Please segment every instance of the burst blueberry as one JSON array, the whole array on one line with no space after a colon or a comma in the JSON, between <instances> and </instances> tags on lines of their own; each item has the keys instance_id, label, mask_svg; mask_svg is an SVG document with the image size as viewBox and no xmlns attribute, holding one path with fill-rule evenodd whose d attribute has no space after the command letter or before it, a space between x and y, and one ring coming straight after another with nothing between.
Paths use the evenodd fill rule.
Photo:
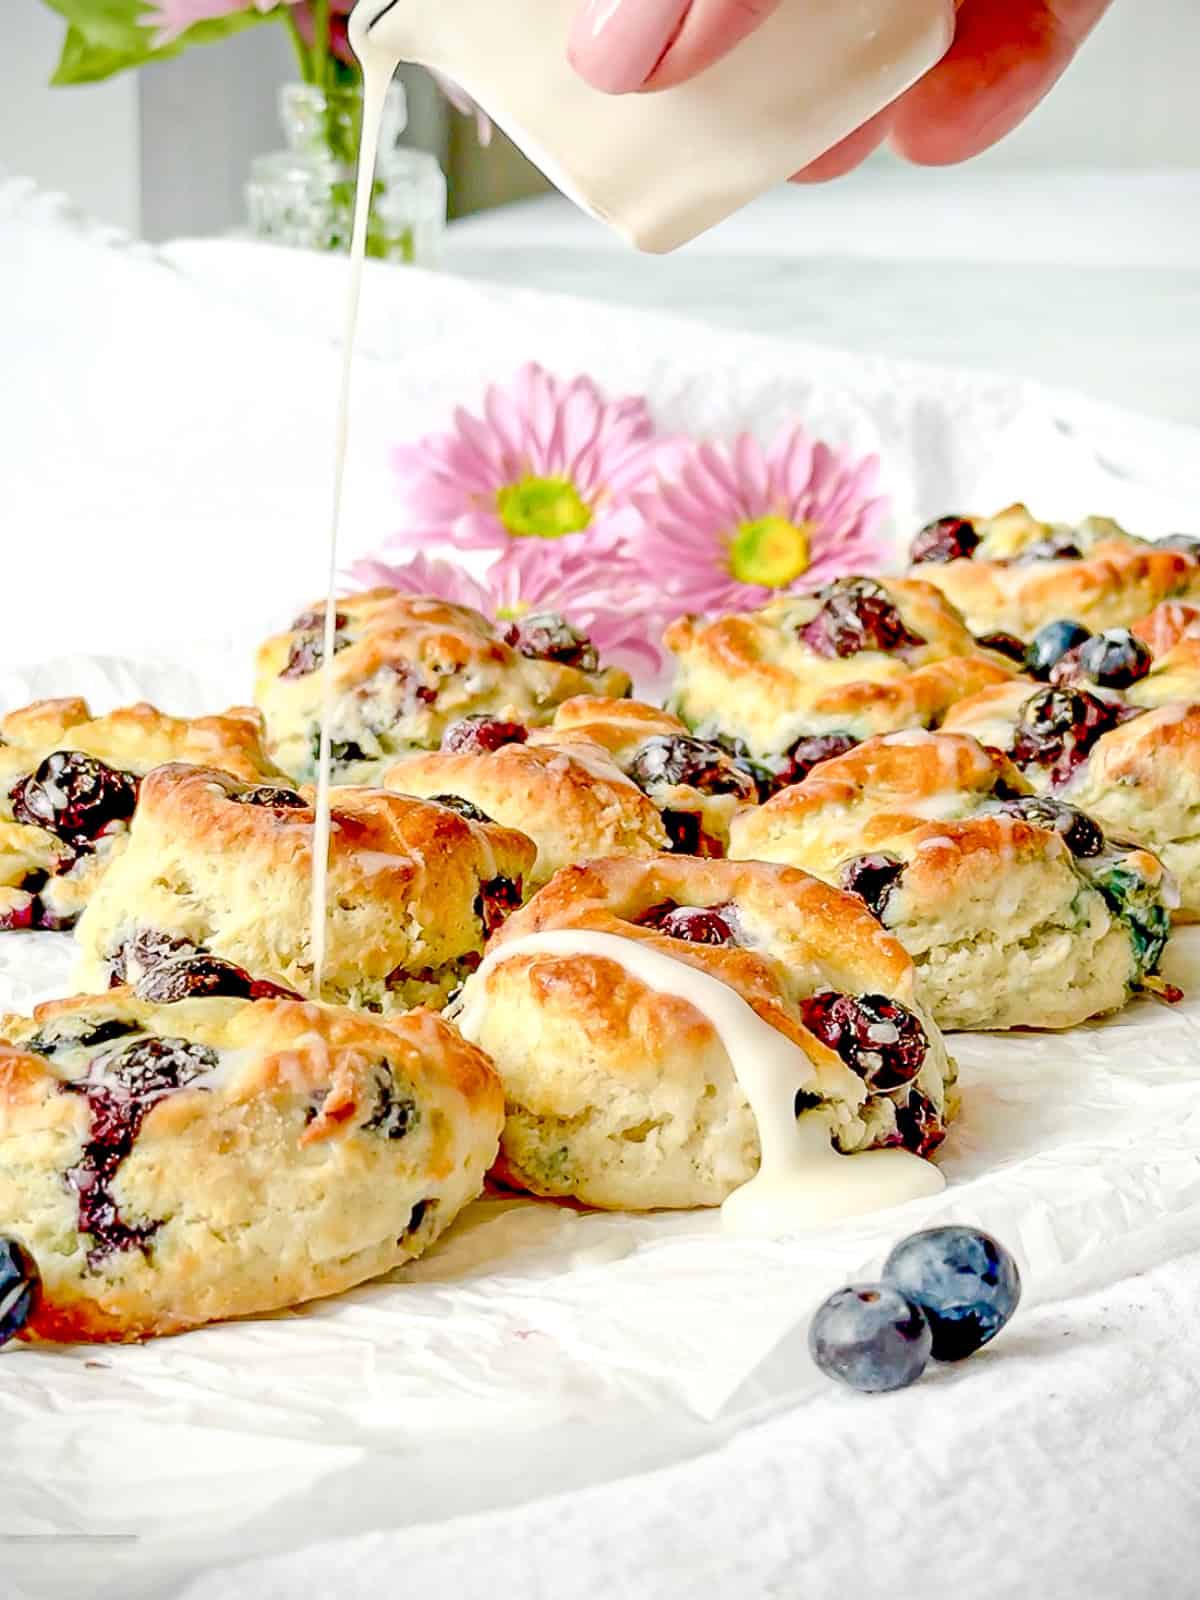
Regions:
<instances>
[{"instance_id":1,"label":"burst blueberry","mask_svg":"<svg viewBox=\"0 0 1200 1600\"><path fill-rule=\"evenodd\" d=\"M1033 676L1043 681L1048 680L1051 670L1069 652L1087 641L1091 636L1089 630L1078 623L1067 619L1059 619L1046 624L1035 634L1025 657L1025 669Z\"/></svg>"},{"instance_id":2,"label":"burst blueberry","mask_svg":"<svg viewBox=\"0 0 1200 1600\"><path fill-rule=\"evenodd\" d=\"M653 929L676 940L713 946L733 946L739 942L735 931L736 911L730 903L709 907L684 906L668 901L649 908L637 919L639 925Z\"/></svg>"},{"instance_id":3,"label":"burst blueberry","mask_svg":"<svg viewBox=\"0 0 1200 1600\"><path fill-rule=\"evenodd\" d=\"M1010 1252L992 1236L971 1226L949 1225L922 1231L902 1241L891 1252L882 1271L885 1282L923 1311L932 1335L933 1358L947 1362L965 1359L993 1339L1011 1318L1020 1300L1021 1284L1018 1267Z\"/></svg>"},{"instance_id":4,"label":"burst blueberry","mask_svg":"<svg viewBox=\"0 0 1200 1600\"><path fill-rule=\"evenodd\" d=\"M38 1304L41 1293L41 1281L38 1268L33 1258L20 1242L10 1236L0 1236L0 1345L8 1343L26 1327Z\"/></svg>"},{"instance_id":5,"label":"burst blueberry","mask_svg":"<svg viewBox=\"0 0 1200 1600\"><path fill-rule=\"evenodd\" d=\"M1012 633L1000 631L977 636L975 641L979 647L1001 655L1022 666L1026 664L1027 648L1025 642Z\"/></svg>"},{"instance_id":6,"label":"burst blueberry","mask_svg":"<svg viewBox=\"0 0 1200 1600\"><path fill-rule=\"evenodd\" d=\"M834 1293L818 1308L809 1330L809 1349L816 1366L827 1376L861 1392L876 1393L903 1389L919 1379L929 1362L932 1346L931 1330L923 1312L895 1287L883 1283L851 1285Z\"/></svg>"},{"instance_id":7,"label":"burst blueberry","mask_svg":"<svg viewBox=\"0 0 1200 1600\"><path fill-rule=\"evenodd\" d=\"M913 540L910 551L910 562L914 565L933 563L942 564L961 559L971 559L980 543L980 536L970 519L959 516L945 516L923 527Z\"/></svg>"}]
</instances>

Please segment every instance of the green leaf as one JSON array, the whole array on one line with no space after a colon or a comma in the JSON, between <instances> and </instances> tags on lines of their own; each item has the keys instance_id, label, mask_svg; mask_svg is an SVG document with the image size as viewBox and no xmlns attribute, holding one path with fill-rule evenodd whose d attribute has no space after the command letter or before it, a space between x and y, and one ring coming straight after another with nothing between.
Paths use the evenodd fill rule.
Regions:
<instances>
[{"instance_id":1,"label":"green leaf","mask_svg":"<svg viewBox=\"0 0 1200 1600\"><path fill-rule=\"evenodd\" d=\"M67 20L68 26L62 53L52 80L53 85L72 85L98 81L120 71L171 58L192 45L219 41L260 22L274 20L276 14L252 10L198 23L165 48L154 48L152 31L141 23L150 10L143 0L45 0L48 5Z\"/></svg>"}]
</instances>

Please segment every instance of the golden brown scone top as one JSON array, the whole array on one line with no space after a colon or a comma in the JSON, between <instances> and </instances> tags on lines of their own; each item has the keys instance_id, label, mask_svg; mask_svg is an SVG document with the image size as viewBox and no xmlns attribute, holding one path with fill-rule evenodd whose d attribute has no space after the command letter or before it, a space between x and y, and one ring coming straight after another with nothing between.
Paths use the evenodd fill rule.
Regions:
<instances>
[{"instance_id":1,"label":"golden brown scone top","mask_svg":"<svg viewBox=\"0 0 1200 1600\"><path fill-rule=\"evenodd\" d=\"M489 946L489 953L526 935L559 928L588 929L648 943L671 957L708 973L735 988L768 1022L797 1038L802 1032L785 999L824 986L912 997L915 971L901 943L885 932L861 902L796 869L771 864L663 856L646 860L625 859L595 862L560 873L500 930ZM670 938L638 920L667 903L687 907L730 908L745 942L735 946L713 946ZM569 967L576 981L589 991L599 982L595 968L612 966L601 958L573 957L554 962L555 983ZM531 954L516 961L541 962L543 957Z\"/></svg>"},{"instance_id":2,"label":"golden brown scone top","mask_svg":"<svg viewBox=\"0 0 1200 1600\"><path fill-rule=\"evenodd\" d=\"M141 777L159 765L175 762L218 768L248 782L282 777L265 752L263 718L255 708L235 707L220 715L189 719L170 716L143 701L94 718L84 699L68 698L37 701L0 719L0 784L7 775L33 771L45 757L59 750L75 751L95 757L112 767Z\"/></svg>"}]
</instances>

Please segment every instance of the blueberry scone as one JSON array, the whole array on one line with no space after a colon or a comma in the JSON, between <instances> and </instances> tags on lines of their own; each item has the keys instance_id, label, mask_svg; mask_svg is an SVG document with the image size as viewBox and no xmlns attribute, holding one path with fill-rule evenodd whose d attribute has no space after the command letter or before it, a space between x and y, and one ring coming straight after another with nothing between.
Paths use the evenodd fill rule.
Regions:
<instances>
[{"instance_id":1,"label":"blueberry scone","mask_svg":"<svg viewBox=\"0 0 1200 1600\"><path fill-rule=\"evenodd\" d=\"M217 771L164 767L145 780L128 847L104 879L77 928L80 988L102 992L109 984L134 980L174 953L208 951L307 994L312 981L311 874L314 815L310 797L284 787L243 785ZM377 1012L424 1004L439 1006L478 961L486 939L518 904L536 853L532 842L518 832L474 820L453 808L375 789L347 789L336 792L332 809L323 999Z\"/></svg>"},{"instance_id":2,"label":"blueberry scone","mask_svg":"<svg viewBox=\"0 0 1200 1600\"><path fill-rule=\"evenodd\" d=\"M422 1009L388 1020L283 997L230 963L190 956L149 973L136 988L43 1005L31 1016L0 1019L0 1224L29 1250L40 1267L44 1294L23 1337L57 1341L135 1341L233 1317L255 1315L345 1290L422 1254L479 1192L495 1152L504 1109L500 1086L486 1058L438 1016Z\"/></svg>"},{"instance_id":3,"label":"blueberry scone","mask_svg":"<svg viewBox=\"0 0 1200 1600\"><path fill-rule=\"evenodd\" d=\"M510 624L493 624L470 608L381 588L345 597L337 602L333 674L332 771L337 784L374 783L385 765L410 752L437 749L446 728L466 715L485 713L538 725L549 720L559 702L580 693L626 694L631 682L622 670L601 665L591 641L555 614L532 614ZM316 773L325 671L323 660L324 607L299 616L289 631L267 640L258 653L256 699L266 719L272 756L296 781L311 781Z\"/></svg>"},{"instance_id":4,"label":"blueberry scone","mask_svg":"<svg viewBox=\"0 0 1200 1600\"><path fill-rule=\"evenodd\" d=\"M912 961L858 900L787 867L664 856L593 863L560 873L512 919L490 947L486 965L466 985L454 1011L464 1031L493 1058L504 1083L507 1108L496 1175L515 1187L613 1210L717 1206L755 1175L761 1158L757 1125L722 1040L707 1016L680 992L637 973L639 951L666 957L683 982L692 968L728 987L796 1048L795 1112L822 1115L835 1149L847 1153L897 1146L927 1157L941 1144L953 1106L953 1064L918 995ZM558 929L609 937L626 956L521 950L519 940Z\"/></svg>"},{"instance_id":5,"label":"blueberry scone","mask_svg":"<svg viewBox=\"0 0 1200 1600\"><path fill-rule=\"evenodd\" d=\"M172 761L219 768L249 782L282 777L266 755L262 719L254 709L236 708L222 715L189 720L168 716L143 702L95 718L82 698L36 701L0 719L0 929L63 929L72 927L108 864L125 845L142 778L155 767Z\"/></svg>"},{"instance_id":6,"label":"blueberry scone","mask_svg":"<svg viewBox=\"0 0 1200 1600\"><path fill-rule=\"evenodd\" d=\"M1131 534L1107 518L1089 518L1077 526L1039 522L1024 505L1015 505L991 518L945 517L927 526L915 537L910 554L914 574L939 588L956 605L977 635L1011 634L1028 641L1042 626L1059 619L1072 619L1095 629L1129 625L1165 600L1200 600L1200 541L1182 535L1152 544Z\"/></svg>"},{"instance_id":7,"label":"blueberry scone","mask_svg":"<svg viewBox=\"0 0 1200 1600\"><path fill-rule=\"evenodd\" d=\"M1156 972L1169 932L1172 885L1155 855L1107 840L1100 826L1076 807L1035 793L1007 758L960 733L907 732L868 741L733 821L731 856L798 866L857 895L912 955L929 1008L941 1027L954 1029L1065 1028L1118 1008Z\"/></svg>"},{"instance_id":8,"label":"blueberry scone","mask_svg":"<svg viewBox=\"0 0 1200 1600\"><path fill-rule=\"evenodd\" d=\"M988 685L1006 682L1014 670L1010 660L981 650L954 609L934 587L918 581L850 577L837 580L815 594L782 596L757 613L731 615L711 620L685 616L670 626L664 640L678 660L671 707L699 738L719 741L749 761L767 789L799 780L817 762L875 734L937 724L952 704Z\"/></svg>"},{"instance_id":9,"label":"blueberry scone","mask_svg":"<svg viewBox=\"0 0 1200 1600\"><path fill-rule=\"evenodd\" d=\"M1196 640L1187 636L1157 659L1130 629L1109 629L1084 641L1057 661L1045 686L1022 679L984 690L953 708L944 726L1008 753L1037 793L1057 797L1090 814L1117 839L1131 840L1158 856L1178 883L1180 920L1200 918L1200 675Z\"/></svg>"}]
</instances>

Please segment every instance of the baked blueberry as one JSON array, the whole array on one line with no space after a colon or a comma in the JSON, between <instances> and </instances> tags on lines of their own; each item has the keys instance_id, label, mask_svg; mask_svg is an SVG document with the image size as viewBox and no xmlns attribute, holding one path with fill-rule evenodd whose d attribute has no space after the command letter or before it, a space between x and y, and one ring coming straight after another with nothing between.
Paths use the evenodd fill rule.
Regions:
<instances>
[{"instance_id":1,"label":"baked blueberry","mask_svg":"<svg viewBox=\"0 0 1200 1600\"><path fill-rule=\"evenodd\" d=\"M33 1258L19 1241L8 1236L0 1236L0 1345L6 1344L22 1331L30 1319L40 1298L41 1282L37 1265Z\"/></svg>"},{"instance_id":2,"label":"baked blueberry","mask_svg":"<svg viewBox=\"0 0 1200 1600\"><path fill-rule=\"evenodd\" d=\"M137 804L138 780L90 756L71 751L59 751L43 760L34 773L20 781L11 792L14 819L22 823L40 827L56 835L78 852L90 852L99 836L113 824L129 820Z\"/></svg>"},{"instance_id":3,"label":"baked blueberry","mask_svg":"<svg viewBox=\"0 0 1200 1600\"><path fill-rule=\"evenodd\" d=\"M291 623L291 632L320 632L324 630L326 613L324 606L305 611ZM344 630L348 623L347 614L335 610L334 624L336 632Z\"/></svg>"},{"instance_id":4,"label":"baked blueberry","mask_svg":"<svg viewBox=\"0 0 1200 1600\"><path fill-rule=\"evenodd\" d=\"M875 1092L887 1092L910 1083L920 1071L929 1050L929 1040L918 1018L900 1003L880 994L851 995L827 989L802 1001L801 1012L805 1027L843 1060Z\"/></svg>"},{"instance_id":5,"label":"baked blueberry","mask_svg":"<svg viewBox=\"0 0 1200 1600\"><path fill-rule=\"evenodd\" d=\"M1067 619L1061 619L1045 624L1034 636L1025 655L1025 666L1029 674L1043 681L1048 680L1052 669L1068 653L1091 638L1089 630L1078 623Z\"/></svg>"},{"instance_id":6,"label":"baked blueberry","mask_svg":"<svg viewBox=\"0 0 1200 1600\"><path fill-rule=\"evenodd\" d=\"M527 742L528 732L522 724L492 717L485 714L472 714L451 724L443 735L440 748L445 753L490 753L510 744Z\"/></svg>"},{"instance_id":7,"label":"baked blueberry","mask_svg":"<svg viewBox=\"0 0 1200 1600\"><path fill-rule=\"evenodd\" d=\"M230 798L238 803L258 806L270 809L287 809L304 808L309 803L295 790L272 786L263 785L250 788L239 793L230 794Z\"/></svg>"},{"instance_id":8,"label":"baked blueberry","mask_svg":"<svg viewBox=\"0 0 1200 1600\"><path fill-rule=\"evenodd\" d=\"M1105 847L1105 836L1099 825L1090 817L1075 807L1050 797L1022 796L1001 801L995 808L1002 813L1019 817L1035 825L1060 833L1072 854L1078 858L1091 858L1101 855Z\"/></svg>"},{"instance_id":9,"label":"baked blueberry","mask_svg":"<svg viewBox=\"0 0 1200 1600\"><path fill-rule=\"evenodd\" d=\"M921 647L927 641L907 627L900 612L881 585L868 578L846 577L835 581L818 592L822 605L816 616L799 630L801 639L817 654L827 658L847 658L867 650L894 653Z\"/></svg>"},{"instance_id":10,"label":"baked blueberry","mask_svg":"<svg viewBox=\"0 0 1200 1600\"><path fill-rule=\"evenodd\" d=\"M144 972L135 985L135 993L140 1000L160 1004L171 1004L190 999L222 997L256 1000L274 998L302 999L296 992L264 980L257 980L235 963L208 954L200 953L161 962Z\"/></svg>"},{"instance_id":11,"label":"baked blueberry","mask_svg":"<svg viewBox=\"0 0 1200 1600\"><path fill-rule=\"evenodd\" d=\"M720 744L687 736L657 735L645 741L635 753L628 766L627 774L645 793L657 785L685 785L711 796L731 794L752 801L757 793L753 779L737 765Z\"/></svg>"},{"instance_id":12,"label":"baked blueberry","mask_svg":"<svg viewBox=\"0 0 1200 1600\"><path fill-rule=\"evenodd\" d=\"M1040 692L1024 705L1015 731L1012 759L1020 767L1035 765L1048 769L1052 783L1059 786L1068 782L1074 772L1086 759L1096 741L1122 720L1122 709L1083 690L1053 687Z\"/></svg>"},{"instance_id":13,"label":"baked blueberry","mask_svg":"<svg viewBox=\"0 0 1200 1600\"><path fill-rule=\"evenodd\" d=\"M1124 690L1147 675L1153 663L1153 655L1148 645L1126 628L1114 628L1089 638L1060 659L1051 670L1051 682L1071 684L1082 680L1090 680L1103 689Z\"/></svg>"},{"instance_id":14,"label":"baked blueberry","mask_svg":"<svg viewBox=\"0 0 1200 1600\"><path fill-rule=\"evenodd\" d=\"M975 641L980 647L1001 655L1022 666L1026 666L1027 648L1025 642L1013 634L1001 631L977 636Z\"/></svg>"},{"instance_id":15,"label":"baked blueberry","mask_svg":"<svg viewBox=\"0 0 1200 1600\"><path fill-rule=\"evenodd\" d=\"M840 875L841 887L860 898L877 919L882 922L892 893L904 871L904 863L899 859L885 853L873 853L856 857L843 865Z\"/></svg>"},{"instance_id":16,"label":"baked blueberry","mask_svg":"<svg viewBox=\"0 0 1200 1600\"><path fill-rule=\"evenodd\" d=\"M1071 530L1059 530L1048 537L1028 545L1012 559L1012 565L1030 565L1048 561L1082 558L1083 553Z\"/></svg>"},{"instance_id":17,"label":"baked blueberry","mask_svg":"<svg viewBox=\"0 0 1200 1600\"><path fill-rule=\"evenodd\" d=\"M1008 1250L987 1233L969 1226L952 1225L923 1230L900 1242L889 1254L882 1273L885 1281L923 1312L930 1327L933 1357L940 1361L957 1361L971 1355L996 1336L1011 1318L1020 1300L1021 1282L1017 1264Z\"/></svg>"},{"instance_id":18,"label":"baked blueberry","mask_svg":"<svg viewBox=\"0 0 1200 1600\"><path fill-rule=\"evenodd\" d=\"M959 516L946 516L928 524L915 536L910 549L910 562L914 565L933 563L943 564L957 559L971 559L980 543L980 536L970 520Z\"/></svg>"},{"instance_id":19,"label":"baked blueberry","mask_svg":"<svg viewBox=\"0 0 1200 1600\"><path fill-rule=\"evenodd\" d=\"M404 1137L417 1122L419 1114L415 1099L411 1096L399 1092L391 1070L381 1063L374 1069L374 1103L371 1116L362 1125L364 1130L390 1140L398 1140Z\"/></svg>"},{"instance_id":20,"label":"baked blueberry","mask_svg":"<svg viewBox=\"0 0 1200 1600\"><path fill-rule=\"evenodd\" d=\"M639 925L651 928L669 937L686 942L715 946L733 946L739 943L735 928L736 915L733 906L728 904L711 907L682 906L669 901L650 908L637 919Z\"/></svg>"},{"instance_id":21,"label":"baked blueberry","mask_svg":"<svg viewBox=\"0 0 1200 1600\"><path fill-rule=\"evenodd\" d=\"M481 884L475 903L475 912L481 922L485 939L489 938L522 903L522 886L520 881L499 876Z\"/></svg>"},{"instance_id":22,"label":"baked blueberry","mask_svg":"<svg viewBox=\"0 0 1200 1600\"><path fill-rule=\"evenodd\" d=\"M552 661L589 673L598 671L598 655L588 636L573 627L557 613L532 613L511 624L504 633L504 641L526 658Z\"/></svg>"},{"instance_id":23,"label":"baked blueberry","mask_svg":"<svg viewBox=\"0 0 1200 1600\"><path fill-rule=\"evenodd\" d=\"M809 1350L815 1364L827 1376L861 1392L874 1393L903 1389L918 1380L926 1368L932 1351L932 1335L924 1313L895 1287L883 1283L851 1285L835 1292L817 1309L809 1330Z\"/></svg>"},{"instance_id":24,"label":"baked blueberry","mask_svg":"<svg viewBox=\"0 0 1200 1600\"><path fill-rule=\"evenodd\" d=\"M786 753L786 765L781 768L775 788L780 788L804 781L817 766L824 762L845 754L856 747L859 741L849 733L834 732L828 734L812 736L798 740Z\"/></svg>"},{"instance_id":25,"label":"baked blueberry","mask_svg":"<svg viewBox=\"0 0 1200 1600\"><path fill-rule=\"evenodd\" d=\"M121 985L154 968L162 962L200 953L198 947L189 940L173 937L159 930L142 928L122 943L110 960L110 987Z\"/></svg>"},{"instance_id":26,"label":"baked blueberry","mask_svg":"<svg viewBox=\"0 0 1200 1600\"><path fill-rule=\"evenodd\" d=\"M89 1234L94 1242L88 1253L89 1264L96 1266L111 1253L145 1247L161 1225L161 1221L129 1222L122 1217L110 1189L122 1161L132 1149L146 1115L159 1101L216 1068L217 1054L209 1048L178 1038L150 1037L94 1059L87 1079L63 1081L62 1092L83 1095L90 1112L90 1130L78 1162L65 1175L78 1197L79 1231Z\"/></svg>"},{"instance_id":27,"label":"baked blueberry","mask_svg":"<svg viewBox=\"0 0 1200 1600\"><path fill-rule=\"evenodd\" d=\"M437 804L453 811L464 819L477 823L490 824L495 821L478 806L463 797L452 794L442 794L431 797L431 803Z\"/></svg>"},{"instance_id":28,"label":"baked blueberry","mask_svg":"<svg viewBox=\"0 0 1200 1600\"><path fill-rule=\"evenodd\" d=\"M897 1140L904 1148L921 1157L929 1157L944 1142L946 1135L945 1123L932 1101L919 1089L913 1088L905 1101L899 1104L896 1111Z\"/></svg>"}]
</instances>

